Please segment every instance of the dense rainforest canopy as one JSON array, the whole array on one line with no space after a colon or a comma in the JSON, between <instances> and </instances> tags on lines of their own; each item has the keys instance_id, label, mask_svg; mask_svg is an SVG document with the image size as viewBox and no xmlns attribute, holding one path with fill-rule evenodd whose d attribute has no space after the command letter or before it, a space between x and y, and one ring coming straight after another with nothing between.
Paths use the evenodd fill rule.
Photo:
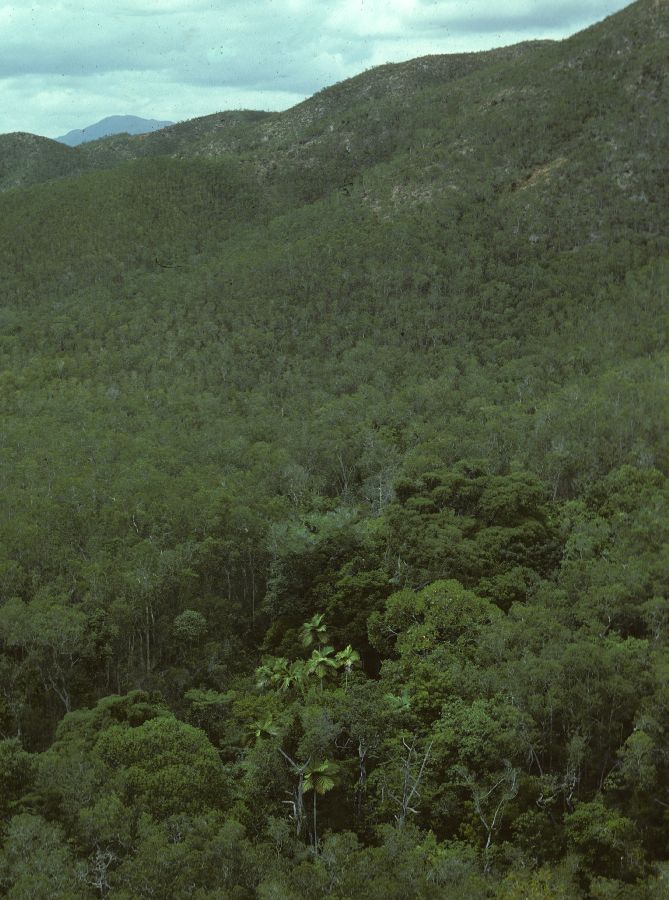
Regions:
<instances>
[{"instance_id":1,"label":"dense rainforest canopy","mask_svg":"<svg viewBox=\"0 0 669 900\"><path fill-rule=\"evenodd\" d=\"M283 113L221 113L140 137L118 136L72 148L26 134L0 135L0 893L12 898L171 897L270 898L653 898L669 895L669 463L668 4L644 0L562 43L536 42L485 53L429 57L370 70Z\"/></svg>"}]
</instances>

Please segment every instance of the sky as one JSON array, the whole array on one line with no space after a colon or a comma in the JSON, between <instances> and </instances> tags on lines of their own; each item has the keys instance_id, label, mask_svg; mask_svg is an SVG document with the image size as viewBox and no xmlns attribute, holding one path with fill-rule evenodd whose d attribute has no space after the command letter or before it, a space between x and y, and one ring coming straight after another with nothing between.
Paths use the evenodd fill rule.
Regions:
<instances>
[{"instance_id":1,"label":"sky","mask_svg":"<svg viewBox=\"0 0 669 900\"><path fill-rule=\"evenodd\" d=\"M0 0L0 132L25 131L53 138L111 115L133 115L164 120L179 121L228 109L283 110L326 87L381 63L401 61L428 54L483 50L531 39L563 39L629 4L627 0L217 0L91 0L87 2L30 0L7 4Z\"/></svg>"}]
</instances>

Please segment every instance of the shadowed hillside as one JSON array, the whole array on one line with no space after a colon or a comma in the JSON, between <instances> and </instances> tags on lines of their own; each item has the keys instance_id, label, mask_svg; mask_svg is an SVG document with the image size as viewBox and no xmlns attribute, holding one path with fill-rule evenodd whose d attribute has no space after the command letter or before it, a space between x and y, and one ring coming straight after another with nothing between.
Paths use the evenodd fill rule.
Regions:
<instances>
[{"instance_id":1,"label":"shadowed hillside","mask_svg":"<svg viewBox=\"0 0 669 900\"><path fill-rule=\"evenodd\" d=\"M76 159L68 148L50 139L26 133L17 132L0 135L0 190L8 190L28 184L37 183L78 173L79 168Z\"/></svg>"}]
</instances>

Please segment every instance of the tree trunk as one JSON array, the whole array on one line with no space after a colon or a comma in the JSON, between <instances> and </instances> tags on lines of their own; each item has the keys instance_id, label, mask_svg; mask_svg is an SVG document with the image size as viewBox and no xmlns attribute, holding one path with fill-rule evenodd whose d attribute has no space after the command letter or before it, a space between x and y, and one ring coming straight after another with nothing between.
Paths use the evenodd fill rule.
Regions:
<instances>
[{"instance_id":1,"label":"tree trunk","mask_svg":"<svg viewBox=\"0 0 669 900\"><path fill-rule=\"evenodd\" d=\"M317 855L318 851L317 824L317 793L314 788L313 803L313 829L314 851Z\"/></svg>"}]
</instances>

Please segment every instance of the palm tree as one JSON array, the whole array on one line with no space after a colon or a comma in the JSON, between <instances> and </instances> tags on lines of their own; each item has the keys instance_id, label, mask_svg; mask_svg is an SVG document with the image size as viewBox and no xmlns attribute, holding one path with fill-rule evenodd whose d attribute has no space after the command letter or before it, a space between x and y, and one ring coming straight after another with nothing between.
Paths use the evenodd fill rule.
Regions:
<instances>
[{"instance_id":1,"label":"palm tree","mask_svg":"<svg viewBox=\"0 0 669 900\"><path fill-rule=\"evenodd\" d=\"M268 657L261 666L256 669L257 686L262 689L269 687L282 687L289 672L289 667L288 662L285 658L279 657L278 658Z\"/></svg>"},{"instance_id":2,"label":"palm tree","mask_svg":"<svg viewBox=\"0 0 669 900\"><path fill-rule=\"evenodd\" d=\"M267 657L261 666L257 667L255 671L257 686L261 689L273 688L285 693L293 687L297 687L302 691L305 674L307 674L305 661L299 660L289 663L284 657Z\"/></svg>"},{"instance_id":3,"label":"palm tree","mask_svg":"<svg viewBox=\"0 0 669 900\"><path fill-rule=\"evenodd\" d=\"M274 727L272 717L269 716L263 720L257 720L251 723L247 727L247 741L256 741L271 737L276 737L279 731Z\"/></svg>"},{"instance_id":4,"label":"palm tree","mask_svg":"<svg viewBox=\"0 0 669 900\"><path fill-rule=\"evenodd\" d=\"M334 647L328 646L321 649L314 649L311 656L306 663L306 670L307 674L314 674L320 681L321 691L323 685L323 681L326 676L338 668L338 664L333 655L334 651Z\"/></svg>"},{"instance_id":5,"label":"palm tree","mask_svg":"<svg viewBox=\"0 0 669 900\"><path fill-rule=\"evenodd\" d=\"M300 632L301 639L303 646L308 647L315 643L320 647L327 639L327 628L323 622L324 618L324 614L320 613L316 613L310 620L302 625Z\"/></svg>"},{"instance_id":6,"label":"palm tree","mask_svg":"<svg viewBox=\"0 0 669 900\"><path fill-rule=\"evenodd\" d=\"M348 680L353 666L360 662L360 654L349 644L347 647L337 653L335 659L338 666L344 668L345 672L345 682L346 690L348 687Z\"/></svg>"},{"instance_id":7,"label":"palm tree","mask_svg":"<svg viewBox=\"0 0 669 900\"><path fill-rule=\"evenodd\" d=\"M305 771L303 789L304 793L313 790L313 829L314 851L318 853L317 822L317 795L323 795L335 787L336 783L334 777L338 770L338 766L334 762L327 760L308 766Z\"/></svg>"},{"instance_id":8,"label":"palm tree","mask_svg":"<svg viewBox=\"0 0 669 900\"><path fill-rule=\"evenodd\" d=\"M308 674L306 670L306 663L302 660L296 660L291 665L282 685L282 690L287 690L291 687L295 686L303 692L304 688L305 676Z\"/></svg>"},{"instance_id":9,"label":"palm tree","mask_svg":"<svg viewBox=\"0 0 669 900\"><path fill-rule=\"evenodd\" d=\"M408 713L411 709L411 701L408 689L405 687L401 695L399 696L389 693L384 695L384 700L391 706L393 714L400 715Z\"/></svg>"}]
</instances>

